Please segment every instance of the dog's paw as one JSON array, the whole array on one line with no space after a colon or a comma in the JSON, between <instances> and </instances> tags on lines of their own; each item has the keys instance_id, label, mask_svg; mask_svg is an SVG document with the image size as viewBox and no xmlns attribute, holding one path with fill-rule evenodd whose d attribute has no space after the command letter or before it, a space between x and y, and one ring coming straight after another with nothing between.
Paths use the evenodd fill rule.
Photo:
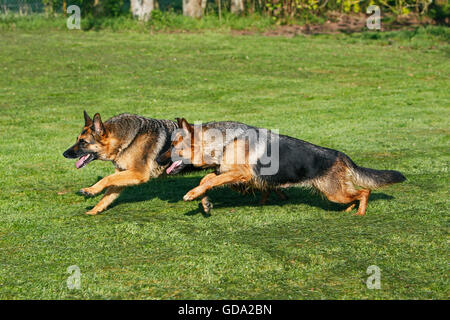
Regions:
<instances>
[{"instance_id":1,"label":"dog's paw","mask_svg":"<svg viewBox=\"0 0 450 320\"><path fill-rule=\"evenodd\" d=\"M190 191L183 197L184 202L185 201L191 201L195 199L196 197L194 192Z\"/></svg>"},{"instance_id":2,"label":"dog's paw","mask_svg":"<svg viewBox=\"0 0 450 320\"><path fill-rule=\"evenodd\" d=\"M99 213L100 213L100 211L94 209L90 210L84 213L87 215L95 215Z\"/></svg>"},{"instance_id":3,"label":"dog's paw","mask_svg":"<svg viewBox=\"0 0 450 320\"><path fill-rule=\"evenodd\" d=\"M96 191L95 193L91 188L83 188L79 190L79 193L82 195L89 197L95 196L96 195Z\"/></svg>"},{"instance_id":4,"label":"dog's paw","mask_svg":"<svg viewBox=\"0 0 450 320\"><path fill-rule=\"evenodd\" d=\"M201 206L205 214L210 214L211 209L213 208L213 204L210 201L208 197L205 198L201 200Z\"/></svg>"}]
</instances>

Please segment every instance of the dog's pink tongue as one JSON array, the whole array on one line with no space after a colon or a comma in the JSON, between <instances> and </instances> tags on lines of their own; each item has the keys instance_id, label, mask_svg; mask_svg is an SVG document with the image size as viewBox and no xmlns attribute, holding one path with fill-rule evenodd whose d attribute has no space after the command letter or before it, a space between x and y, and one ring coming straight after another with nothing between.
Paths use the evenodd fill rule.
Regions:
<instances>
[{"instance_id":1,"label":"dog's pink tongue","mask_svg":"<svg viewBox=\"0 0 450 320\"><path fill-rule=\"evenodd\" d=\"M180 164L181 164L182 160L179 160L174 162L166 169L166 173L169 174Z\"/></svg>"},{"instance_id":2,"label":"dog's pink tongue","mask_svg":"<svg viewBox=\"0 0 450 320\"><path fill-rule=\"evenodd\" d=\"M88 158L89 154L88 155L82 156L76 163L76 165L75 163L77 169L79 169L83 165L85 160Z\"/></svg>"}]
</instances>

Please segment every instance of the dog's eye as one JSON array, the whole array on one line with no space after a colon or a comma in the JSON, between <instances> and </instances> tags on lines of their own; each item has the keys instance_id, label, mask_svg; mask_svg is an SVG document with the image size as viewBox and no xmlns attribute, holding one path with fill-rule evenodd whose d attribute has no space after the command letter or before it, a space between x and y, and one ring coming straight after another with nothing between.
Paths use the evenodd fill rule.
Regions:
<instances>
[{"instance_id":1,"label":"dog's eye","mask_svg":"<svg viewBox=\"0 0 450 320\"><path fill-rule=\"evenodd\" d=\"M79 142L80 144L85 145L88 143L83 139L80 139Z\"/></svg>"}]
</instances>

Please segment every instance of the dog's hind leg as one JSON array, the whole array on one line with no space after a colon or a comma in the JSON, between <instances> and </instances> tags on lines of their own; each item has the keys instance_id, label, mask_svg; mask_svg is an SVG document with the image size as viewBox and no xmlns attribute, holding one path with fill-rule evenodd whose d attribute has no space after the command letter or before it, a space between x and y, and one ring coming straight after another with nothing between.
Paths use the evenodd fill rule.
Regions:
<instances>
[{"instance_id":1,"label":"dog's hind leg","mask_svg":"<svg viewBox=\"0 0 450 320\"><path fill-rule=\"evenodd\" d=\"M364 216L368 202L371 191L372 190L366 189L364 189L359 191L360 192L359 197L360 202L359 205L356 215Z\"/></svg>"},{"instance_id":2,"label":"dog's hind leg","mask_svg":"<svg viewBox=\"0 0 450 320\"><path fill-rule=\"evenodd\" d=\"M276 188L274 192L278 195L281 200L287 200L290 198L281 190L277 189Z\"/></svg>"},{"instance_id":3,"label":"dog's hind leg","mask_svg":"<svg viewBox=\"0 0 450 320\"><path fill-rule=\"evenodd\" d=\"M270 195L271 191L262 191L261 194L261 198L259 204L259 205L264 206L267 201ZM288 200L288 196L282 191L278 189L274 189L273 192L276 193L281 200Z\"/></svg>"},{"instance_id":4,"label":"dog's hind leg","mask_svg":"<svg viewBox=\"0 0 450 320\"><path fill-rule=\"evenodd\" d=\"M87 212L86 213L86 214L91 215L95 215L107 209L107 208L114 200L118 198L121 192L124 188L125 187L117 187L111 186L113 187L108 187L103 197L95 207Z\"/></svg>"},{"instance_id":5,"label":"dog's hind leg","mask_svg":"<svg viewBox=\"0 0 450 320\"><path fill-rule=\"evenodd\" d=\"M355 209L356 203L353 203L343 211L347 212L351 212L353 209L354 207Z\"/></svg>"},{"instance_id":6,"label":"dog's hind leg","mask_svg":"<svg viewBox=\"0 0 450 320\"><path fill-rule=\"evenodd\" d=\"M270 195L270 191L262 191L261 194L261 198L259 204L259 205L264 206L267 201Z\"/></svg>"},{"instance_id":7,"label":"dog's hind leg","mask_svg":"<svg viewBox=\"0 0 450 320\"><path fill-rule=\"evenodd\" d=\"M349 174L349 170L346 164L341 161L337 161L334 166L330 168L329 172L321 177L315 179L313 182L314 187L323 193L330 201L343 204L352 204L344 211L349 212L357 205L353 202L359 201L359 207L356 215L364 215L365 213L370 193L370 189L356 189L352 178Z\"/></svg>"},{"instance_id":8,"label":"dog's hind leg","mask_svg":"<svg viewBox=\"0 0 450 320\"><path fill-rule=\"evenodd\" d=\"M342 190L342 189L338 191L333 193L328 193L324 192L325 195L330 201L338 203L346 204L354 202L359 200L359 206L356 215L361 215L362 217L365 213L369 197L371 191L367 189L355 190ZM352 203L344 212L350 212L356 205L356 203Z\"/></svg>"}]
</instances>

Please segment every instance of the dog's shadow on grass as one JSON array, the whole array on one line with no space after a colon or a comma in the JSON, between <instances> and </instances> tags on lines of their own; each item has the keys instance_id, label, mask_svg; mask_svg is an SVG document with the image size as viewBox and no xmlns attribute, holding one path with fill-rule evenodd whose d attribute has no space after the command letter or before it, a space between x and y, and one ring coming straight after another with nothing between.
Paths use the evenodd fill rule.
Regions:
<instances>
[{"instance_id":1,"label":"dog's shadow on grass","mask_svg":"<svg viewBox=\"0 0 450 320\"><path fill-rule=\"evenodd\" d=\"M331 202L319 193L308 189L297 187L293 187L282 191L289 197L286 200L280 199L279 196L272 192L264 205L266 207L276 207L288 205L299 205L301 204L319 208L325 211L339 212L348 207L348 204L344 205ZM232 208L242 206L252 206L256 207L261 206L259 202L261 198L261 193L257 192L250 194L243 195L228 188L223 188L218 190L214 190L208 193L209 198L213 204L214 208ZM370 197L370 201L383 200L389 200L395 198L383 193L372 193ZM185 215L192 215L201 214L206 217L210 216L205 214L199 204L199 208L185 213Z\"/></svg>"},{"instance_id":2,"label":"dog's shadow on grass","mask_svg":"<svg viewBox=\"0 0 450 320\"><path fill-rule=\"evenodd\" d=\"M201 177L179 176L154 179L145 184L137 186L125 188L117 200L112 203L109 209L122 204L148 201L155 198L172 203L176 203L182 200L183 196L190 190L199 184ZM326 211L342 211L349 205L343 205L331 202L319 193L304 188L296 187L283 190L288 197L288 200L281 200L275 193L271 193L269 199L264 206L279 206L300 204L304 204L322 209ZM257 191L253 194L243 195L226 187L211 190L208 194L215 208L224 208L244 206L259 206L259 201L261 197L261 193ZM390 200L395 197L382 193L372 193L370 197L370 201L385 200ZM206 217L208 217L200 207L185 213L185 215L191 215L202 214ZM199 199L195 199L196 202L200 203ZM92 207L86 208L91 209Z\"/></svg>"},{"instance_id":3,"label":"dog's shadow on grass","mask_svg":"<svg viewBox=\"0 0 450 320\"><path fill-rule=\"evenodd\" d=\"M171 203L175 203L181 201L185 193L199 184L201 177L188 177L179 176L175 177L162 177L150 180L150 181L144 184L124 188L120 195L108 208L109 209L125 203L132 203L146 201L156 198ZM96 196L100 199L104 195L105 189L102 193ZM96 181L100 181L103 177L99 176ZM94 206L90 206L85 209L91 210Z\"/></svg>"}]
</instances>

